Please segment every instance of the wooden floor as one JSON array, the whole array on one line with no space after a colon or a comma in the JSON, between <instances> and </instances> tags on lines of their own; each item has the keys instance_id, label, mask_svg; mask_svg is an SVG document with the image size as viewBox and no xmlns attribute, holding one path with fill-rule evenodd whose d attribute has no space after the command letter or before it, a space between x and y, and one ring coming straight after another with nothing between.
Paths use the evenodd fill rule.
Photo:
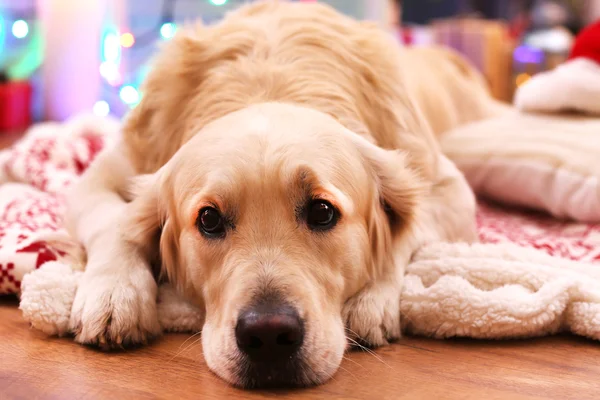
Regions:
<instances>
[{"instance_id":1,"label":"wooden floor","mask_svg":"<svg viewBox=\"0 0 600 400\"><path fill-rule=\"evenodd\" d=\"M378 350L375 355L362 352L353 352L347 355L340 370L330 382L317 388L284 392L245 392L230 387L210 372L203 361L198 337L189 339L189 335L168 335L150 346L133 351L106 354L77 345L68 339L49 338L31 329L22 319L15 299L0 298L0 399L206 399L240 399L273 398L284 393L296 399L515 399L600 399L600 343L569 336L520 341L488 342L465 340L440 341L420 338L404 338L400 343Z\"/></svg>"},{"instance_id":2,"label":"wooden floor","mask_svg":"<svg viewBox=\"0 0 600 400\"><path fill-rule=\"evenodd\" d=\"M10 146L15 142L22 137L23 133L24 132L0 132L0 150L4 149Z\"/></svg>"}]
</instances>

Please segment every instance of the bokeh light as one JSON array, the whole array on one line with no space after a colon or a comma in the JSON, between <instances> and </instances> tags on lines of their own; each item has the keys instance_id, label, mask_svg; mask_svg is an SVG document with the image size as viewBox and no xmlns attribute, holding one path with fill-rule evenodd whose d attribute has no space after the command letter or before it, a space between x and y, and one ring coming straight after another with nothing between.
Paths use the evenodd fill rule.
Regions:
<instances>
[{"instance_id":1,"label":"bokeh light","mask_svg":"<svg viewBox=\"0 0 600 400\"><path fill-rule=\"evenodd\" d=\"M127 33L123 33L120 38L121 47L128 48L132 47L135 43L135 38L133 34L128 32Z\"/></svg>"},{"instance_id":2,"label":"bokeh light","mask_svg":"<svg viewBox=\"0 0 600 400\"><path fill-rule=\"evenodd\" d=\"M15 21L12 26L12 33L16 38L20 39L24 38L28 35L29 31L29 26L27 22L25 21L20 19L20 20Z\"/></svg>"},{"instance_id":3,"label":"bokeh light","mask_svg":"<svg viewBox=\"0 0 600 400\"><path fill-rule=\"evenodd\" d=\"M95 115L102 116L108 116L110 112L110 108L109 104L105 101L104 100L100 100L95 103L93 107L93 112Z\"/></svg>"},{"instance_id":4,"label":"bokeh light","mask_svg":"<svg viewBox=\"0 0 600 400\"><path fill-rule=\"evenodd\" d=\"M117 64L110 62L102 62L99 68L100 75L112 86L117 86L121 84L121 75L119 71L119 67Z\"/></svg>"},{"instance_id":5,"label":"bokeh light","mask_svg":"<svg viewBox=\"0 0 600 400\"><path fill-rule=\"evenodd\" d=\"M169 22L163 24L160 29L160 33L161 35L164 39L168 39L172 38L175 34L177 28L175 23Z\"/></svg>"},{"instance_id":6,"label":"bokeh light","mask_svg":"<svg viewBox=\"0 0 600 400\"><path fill-rule=\"evenodd\" d=\"M5 23L3 18L1 14L0 17L0 52L1 54L4 48L5 36Z\"/></svg>"},{"instance_id":7,"label":"bokeh light","mask_svg":"<svg viewBox=\"0 0 600 400\"><path fill-rule=\"evenodd\" d=\"M525 73L520 73L516 78L516 83L517 87L521 86L522 85L530 79L531 77L529 74Z\"/></svg>"},{"instance_id":8,"label":"bokeh light","mask_svg":"<svg viewBox=\"0 0 600 400\"><path fill-rule=\"evenodd\" d=\"M119 94L123 102L124 102L129 105L134 105L140 102L140 97L139 93L136 88L130 85L127 85L122 87Z\"/></svg>"},{"instance_id":9,"label":"bokeh light","mask_svg":"<svg viewBox=\"0 0 600 400\"><path fill-rule=\"evenodd\" d=\"M102 53L104 60L112 63L117 64L120 62L121 53L121 49L120 38L117 34L113 33L108 33L104 36Z\"/></svg>"}]
</instances>

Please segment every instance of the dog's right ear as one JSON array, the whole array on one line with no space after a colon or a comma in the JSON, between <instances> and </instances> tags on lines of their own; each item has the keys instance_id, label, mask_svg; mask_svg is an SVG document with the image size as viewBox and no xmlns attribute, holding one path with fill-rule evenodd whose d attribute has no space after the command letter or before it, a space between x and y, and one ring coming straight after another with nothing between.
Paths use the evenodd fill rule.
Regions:
<instances>
[{"instance_id":1,"label":"dog's right ear","mask_svg":"<svg viewBox=\"0 0 600 400\"><path fill-rule=\"evenodd\" d=\"M160 171L154 174L140 175L132 179L129 185L124 192L119 194L130 203L126 205L124 218L122 224L119 228L124 240L138 251L142 253L145 258L152 261L157 261L159 258L158 243L162 225L164 210L160 202L158 184L158 176Z\"/></svg>"},{"instance_id":2,"label":"dog's right ear","mask_svg":"<svg viewBox=\"0 0 600 400\"><path fill-rule=\"evenodd\" d=\"M172 193L167 181L163 181L162 177L164 168L154 174L138 176L132 183L127 195L131 200L127 207L126 226L124 232L126 240L142 252L154 264L156 276L161 278L165 277L180 290L185 290L185 268L177 268L180 264L179 255L179 244L178 240L180 229L176 218L170 217L175 214L173 209L175 205L168 198L168 193Z\"/></svg>"}]
</instances>

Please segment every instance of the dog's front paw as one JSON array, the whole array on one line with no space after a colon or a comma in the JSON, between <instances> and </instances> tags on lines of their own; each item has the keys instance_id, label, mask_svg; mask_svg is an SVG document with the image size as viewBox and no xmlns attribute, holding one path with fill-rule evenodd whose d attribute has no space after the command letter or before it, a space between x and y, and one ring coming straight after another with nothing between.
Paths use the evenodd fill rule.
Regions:
<instances>
[{"instance_id":1,"label":"dog's front paw","mask_svg":"<svg viewBox=\"0 0 600 400\"><path fill-rule=\"evenodd\" d=\"M347 335L351 345L364 345L370 347L378 347L400 338L401 334L400 315L400 303L401 289L400 285L386 284L369 285L351 298L345 304L342 313L346 325Z\"/></svg>"},{"instance_id":2,"label":"dog's front paw","mask_svg":"<svg viewBox=\"0 0 600 400\"><path fill-rule=\"evenodd\" d=\"M126 267L122 270L100 271L94 272L90 270L85 272L77 292L71 312L70 327L75 336L76 341L83 344L96 345L103 349L119 348L144 344L150 339L160 334L161 330L158 320L156 300L157 296L157 285L148 268L144 267L132 269Z\"/></svg>"}]
</instances>

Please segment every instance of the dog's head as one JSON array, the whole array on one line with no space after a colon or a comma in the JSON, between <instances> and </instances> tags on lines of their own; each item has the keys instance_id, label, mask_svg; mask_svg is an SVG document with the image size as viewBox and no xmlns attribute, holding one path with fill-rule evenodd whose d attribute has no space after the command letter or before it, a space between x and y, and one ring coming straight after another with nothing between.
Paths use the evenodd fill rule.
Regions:
<instances>
[{"instance_id":1,"label":"dog's head","mask_svg":"<svg viewBox=\"0 0 600 400\"><path fill-rule=\"evenodd\" d=\"M353 21L318 3L305 5L283 2L257 2L220 24L180 31L162 50L144 85L144 98L125 121L124 136L130 158L140 172L151 172L164 165L151 179L149 186L132 202L133 235L140 244L150 244L158 236L162 271L184 293L206 309L206 320L202 335L205 358L210 368L228 381L238 386L305 385L323 382L337 370L346 347L344 316L354 295L394 268L393 250L412 225L421 187L433 168L433 138L425 139L419 115L399 81L399 59L388 55L392 43L387 36L370 25ZM381 147L406 149L409 154L385 150L372 144L366 137L373 137Z\"/></svg>"},{"instance_id":2,"label":"dog's head","mask_svg":"<svg viewBox=\"0 0 600 400\"><path fill-rule=\"evenodd\" d=\"M346 300L393 267L392 246L411 222L419 194L419 179L406 167L403 153L378 148L325 114L307 108L273 103L252 106L219 119L208 125L186 143L154 177L148 188L134 201L138 236L151 233L156 226L161 226L159 249L164 272L177 287L206 309L206 320L202 335L204 355L210 368L229 382L239 386L306 385L323 382L337 370L347 345L341 310Z\"/></svg>"}]
</instances>

